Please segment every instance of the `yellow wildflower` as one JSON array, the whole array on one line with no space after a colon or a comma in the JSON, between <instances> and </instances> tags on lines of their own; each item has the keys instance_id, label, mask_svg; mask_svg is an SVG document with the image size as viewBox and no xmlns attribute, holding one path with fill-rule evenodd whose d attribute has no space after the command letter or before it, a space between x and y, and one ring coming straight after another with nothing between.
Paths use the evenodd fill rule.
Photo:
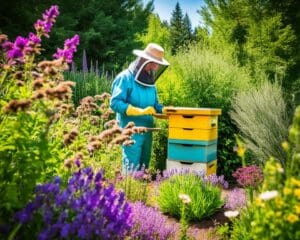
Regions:
<instances>
[{"instance_id":1,"label":"yellow wildflower","mask_svg":"<svg viewBox=\"0 0 300 240\"><path fill-rule=\"evenodd\" d=\"M287 141L283 141L285 142L281 142L283 143L281 144L284 150L287 151L289 148L289 143Z\"/></svg>"},{"instance_id":2,"label":"yellow wildflower","mask_svg":"<svg viewBox=\"0 0 300 240\"><path fill-rule=\"evenodd\" d=\"M261 200L263 199L257 198L255 200L255 204L260 207L264 207L265 205L265 203Z\"/></svg>"},{"instance_id":3,"label":"yellow wildflower","mask_svg":"<svg viewBox=\"0 0 300 240\"><path fill-rule=\"evenodd\" d=\"M294 214L289 214L287 218L287 220L291 223L293 223L299 220L298 216Z\"/></svg>"},{"instance_id":4,"label":"yellow wildflower","mask_svg":"<svg viewBox=\"0 0 300 240\"><path fill-rule=\"evenodd\" d=\"M294 190L294 194L299 200L300 198L300 188Z\"/></svg>"},{"instance_id":5,"label":"yellow wildflower","mask_svg":"<svg viewBox=\"0 0 300 240\"><path fill-rule=\"evenodd\" d=\"M296 205L298 206L295 206L295 212L298 214L300 214L300 205Z\"/></svg>"},{"instance_id":6,"label":"yellow wildflower","mask_svg":"<svg viewBox=\"0 0 300 240\"><path fill-rule=\"evenodd\" d=\"M281 165L282 164L276 163L276 168L278 172L283 173L284 171L284 170Z\"/></svg>"},{"instance_id":7,"label":"yellow wildflower","mask_svg":"<svg viewBox=\"0 0 300 240\"><path fill-rule=\"evenodd\" d=\"M238 156L240 157L244 157L246 149L242 146L238 146L237 151Z\"/></svg>"},{"instance_id":8,"label":"yellow wildflower","mask_svg":"<svg viewBox=\"0 0 300 240\"><path fill-rule=\"evenodd\" d=\"M276 212L275 215L277 217L281 217L282 213L283 212Z\"/></svg>"},{"instance_id":9,"label":"yellow wildflower","mask_svg":"<svg viewBox=\"0 0 300 240\"><path fill-rule=\"evenodd\" d=\"M285 187L283 190L284 195L288 195L292 193L292 189Z\"/></svg>"},{"instance_id":10,"label":"yellow wildflower","mask_svg":"<svg viewBox=\"0 0 300 240\"><path fill-rule=\"evenodd\" d=\"M300 187L300 180L295 179L297 178L292 177L291 179L291 183L296 186L299 187Z\"/></svg>"},{"instance_id":11,"label":"yellow wildflower","mask_svg":"<svg viewBox=\"0 0 300 240\"><path fill-rule=\"evenodd\" d=\"M284 207L284 201L280 198L276 198L275 201L276 204L280 209L283 205Z\"/></svg>"}]
</instances>

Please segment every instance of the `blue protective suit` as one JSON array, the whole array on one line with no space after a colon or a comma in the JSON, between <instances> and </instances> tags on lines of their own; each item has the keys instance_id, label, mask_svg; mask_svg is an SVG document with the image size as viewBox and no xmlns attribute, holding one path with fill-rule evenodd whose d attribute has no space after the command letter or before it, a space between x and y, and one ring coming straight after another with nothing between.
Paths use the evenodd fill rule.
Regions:
<instances>
[{"instance_id":1,"label":"blue protective suit","mask_svg":"<svg viewBox=\"0 0 300 240\"><path fill-rule=\"evenodd\" d=\"M118 74L113 82L112 87L112 94L110 106L117 114L117 118L122 128L126 126L128 122L133 121L136 126L153 127L154 123L153 117L149 115L137 116L127 116L126 111L129 104L135 107L144 108L151 106L155 108L156 112L161 113L162 111L162 105L158 103L157 91L155 85L151 87L142 85L135 81L133 73L128 69L127 69ZM134 134L131 139L135 140L135 144L128 146L122 146L122 153L123 157L122 161L123 165L123 170L127 169L126 164L135 169L140 168L144 165L148 169L151 156L152 140L152 132L148 132L144 134Z\"/></svg>"}]
</instances>

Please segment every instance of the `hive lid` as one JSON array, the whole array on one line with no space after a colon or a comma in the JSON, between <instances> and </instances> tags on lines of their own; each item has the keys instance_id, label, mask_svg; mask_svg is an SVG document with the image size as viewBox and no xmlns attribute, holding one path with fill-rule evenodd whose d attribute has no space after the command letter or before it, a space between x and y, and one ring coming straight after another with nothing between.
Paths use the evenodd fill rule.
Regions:
<instances>
[{"instance_id":1,"label":"hive lid","mask_svg":"<svg viewBox=\"0 0 300 240\"><path fill-rule=\"evenodd\" d=\"M221 115L221 109L213 108L200 108L182 107L164 107L164 113L168 115L180 114L181 115Z\"/></svg>"}]
</instances>

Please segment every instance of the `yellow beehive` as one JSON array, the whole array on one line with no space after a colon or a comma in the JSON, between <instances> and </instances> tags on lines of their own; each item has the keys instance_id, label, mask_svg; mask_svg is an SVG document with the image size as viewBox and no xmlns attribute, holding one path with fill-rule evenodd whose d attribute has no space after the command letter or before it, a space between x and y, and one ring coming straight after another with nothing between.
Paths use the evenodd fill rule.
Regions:
<instances>
[{"instance_id":1,"label":"yellow beehive","mask_svg":"<svg viewBox=\"0 0 300 240\"><path fill-rule=\"evenodd\" d=\"M208 141L217 139L218 135L217 132L217 128L212 129L208 130L207 129L189 128L175 128L169 127L169 139L174 139L191 140Z\"/></svg>"},{"instance_id":2,"label":"yellow beehive","mask_svg":"<svg viewBox=\"0 0 300 240\"><path fill-rule=\"evenodd\" d=\"M217 128L218 118L215 114L215 116L202 115L204 116L196 115L191 115L171 114L173 115L169 115L169 127L185 128L187 127L191 128L195 128L208 129Z\"/></svg>"},{"instance_id":3,"label":"yellow beehive","mask_svg":"<svg viewBox=\"0 0 300 240\"><path fill-rule=\"evenodd\" d=\"M177 139L190 140L209 141L214 140L218 138L217 130L218 122L218 117L221 113L221 109L203 108L195 108L173 107L168 107L164 108L164 113L168 116L169 122L169 139Z\"/></svg>"}]
</instances>

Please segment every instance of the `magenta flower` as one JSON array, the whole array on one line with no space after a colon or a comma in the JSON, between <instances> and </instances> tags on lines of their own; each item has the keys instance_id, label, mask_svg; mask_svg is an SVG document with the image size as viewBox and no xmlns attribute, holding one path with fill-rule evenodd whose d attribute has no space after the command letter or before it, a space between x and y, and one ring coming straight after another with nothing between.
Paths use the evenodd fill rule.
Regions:
<instances>
[{"instance_id":1,"label":"magenta flower","mask_svg":"<svg viewBox=\"0 0 300 240\"><path fill-rule=\"evenodd\" d=\"M41 43L41 39L36 35L31 32L29 34L29 38L28 38L30 43L35 44L33 45L37 45Z\"/></svg>"},{"instance_id":2,"label":"magenta flower","mask_svg":"<svg viewBox=\"0 0 300 240\"><path fill-rule=\"evenodd\" d=\"M243 187L251 187L256 188L263 180L263 175L262 171L258 166L252 165L251 166L239 168L231 175L236 178L238 183Z\"/></svg>"},{"instance_id":3,"label":"magenta flower","mask_svg":"<svg viewBox=\"0 0 300 240\"><path fill-rule=\"evenodd\" d=\"M55 21L55 19L58 15L59 13L58 6L54 5L55 6L51 6L50 9L46 10L44 14L43 15L43 19L41 20L39 19L34 25L35 28L38 34L38 35L42 36L49 37L48 33L49 33Z\"/></svg>"},{"instance_id":4,"label":"magenta flower","mask_svg":"<svg viewBox=\"0 0 300 240\"><path fill-rule=\"evenodd\" d=\"M52 56L57 59L62 58L68 63L72 63L73 59L73 53L77 51L77 47L79 44L79 37L76 33L73 38L65 40L64 47L64 49L57 48L57 52Z\"/></svg>"},{"instance_id":5,"label":"magenta flower","mask_svg":"<svg viewBox=\"0 0 300 240\"><path fill-rule=\"evenodd\" d=\"M25 51L27 50L27 46L29 41L28 39L20 36L18 36L15 41L14 43L7 42L4 48L8 49L7 53L7 57L9 61L18 60L22 62L25 60L23 59Z\"/></svg>"}]
</instances>

